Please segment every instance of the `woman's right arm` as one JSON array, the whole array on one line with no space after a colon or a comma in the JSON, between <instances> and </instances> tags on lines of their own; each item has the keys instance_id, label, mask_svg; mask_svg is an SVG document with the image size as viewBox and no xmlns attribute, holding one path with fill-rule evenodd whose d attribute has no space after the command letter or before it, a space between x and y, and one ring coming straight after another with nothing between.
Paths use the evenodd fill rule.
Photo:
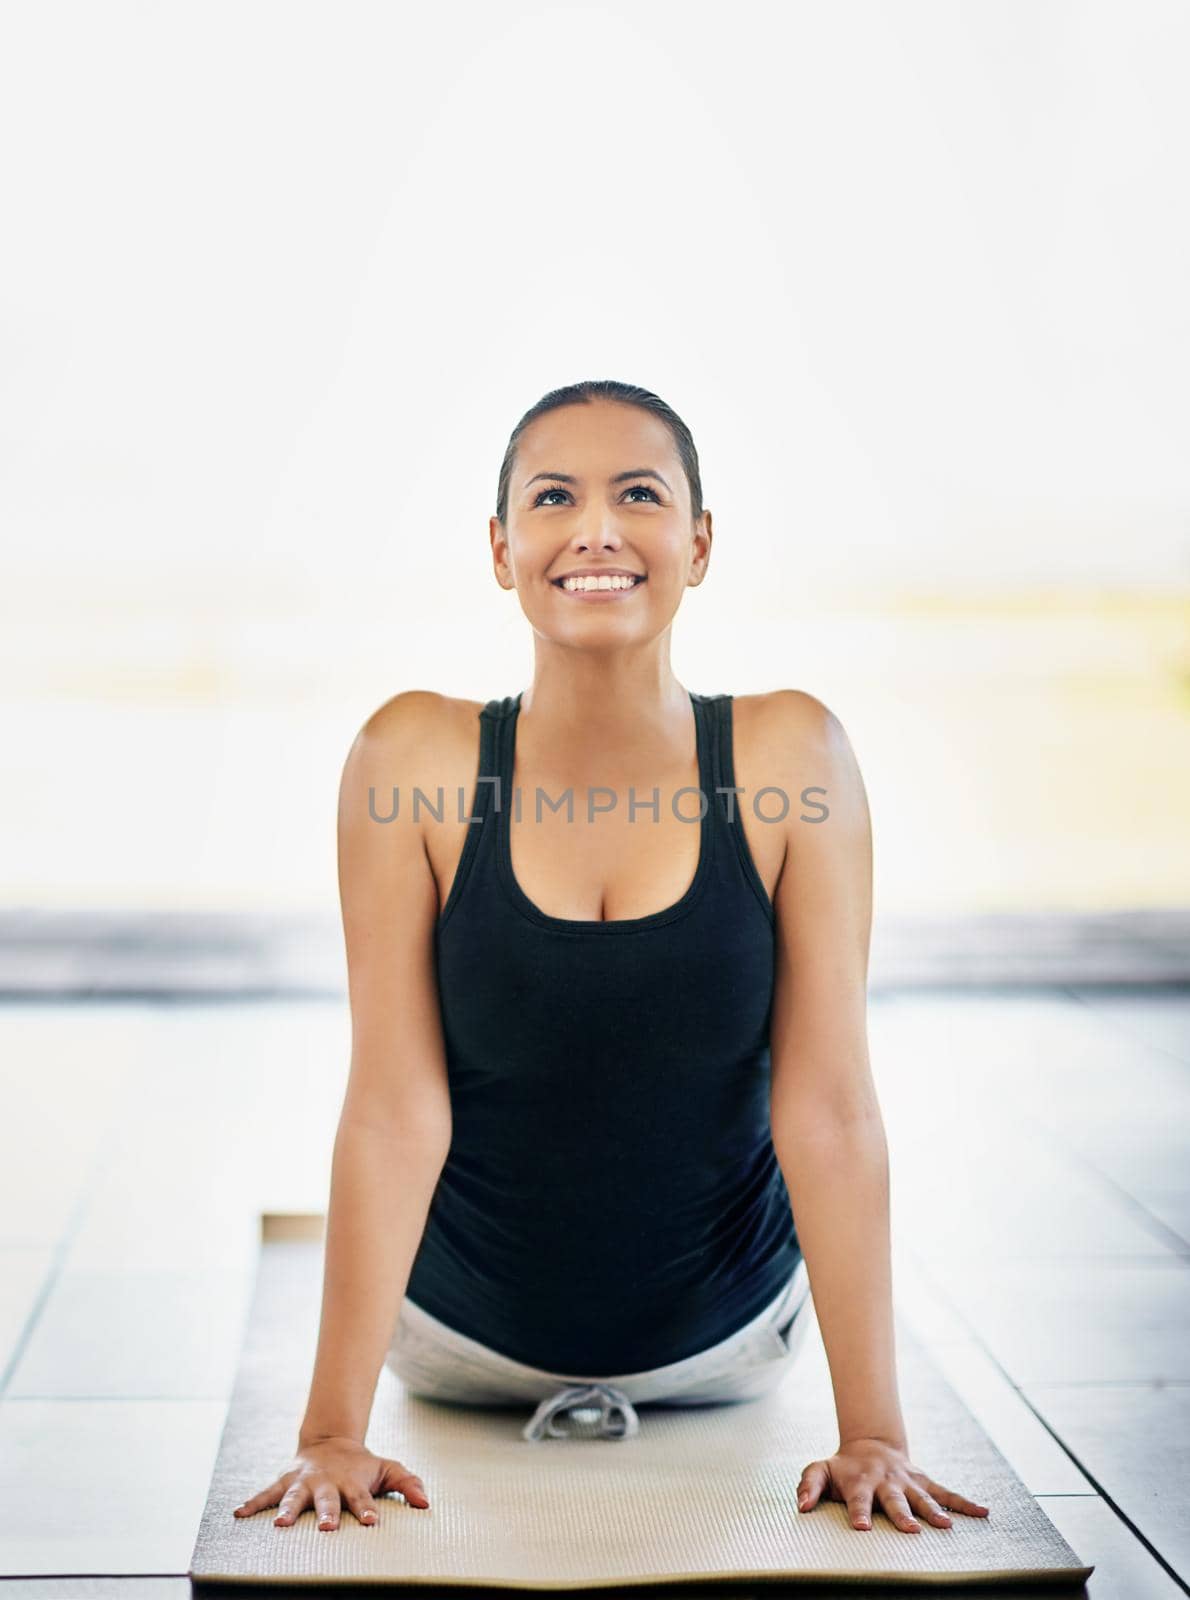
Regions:
<instances>
[{"instance_id":1,"label":"woman's right arm","mask_svg":"<svg viewBox=\"0 0 1190 1600\"><path fill-rule=\"evenodd\" d=\"M244 1512L280 1502L279 1522L290 1522L310 1503L338 1524L340 1490L356 1515L374 1511L371 1494L394 1488L428 1504L420 1479L396 1462L385 1476L363 1444L377 1383L451 1139L451 1111L434 967L433 932L438 912L437 892L419 822L411 818L414 785L432 797L442 778L433 773L435 713L441 697L425 691L407 691L380 708L357 735L345 762L338 805L338 864L352 1025L350 1070L333 1149L320 1325L310 1393L298 1437L298 1458L328 1469L286 1473L272 1487L283 1492L270 1501L268 1490L244 1503ZM394 786L401 790L398 817L389 823L374 820L392 813ZM354 1481L341 1483L346 1463L351 1464Z\"/></svg>"}]
</instances>

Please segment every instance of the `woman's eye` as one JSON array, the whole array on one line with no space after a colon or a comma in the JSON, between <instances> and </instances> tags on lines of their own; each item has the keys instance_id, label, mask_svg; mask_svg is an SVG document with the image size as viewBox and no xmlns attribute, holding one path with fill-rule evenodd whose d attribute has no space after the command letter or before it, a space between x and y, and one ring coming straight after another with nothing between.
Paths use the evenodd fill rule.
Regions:
<instances>
[{"instance_id":1,"label":"woman's eye","mask_svg":"<svg viewBox=\"0 0 1190 1600\"><path fill-rule=\"evenodd\" d=\"M539 492L533 503L535 507L547 503L547 496L565 494L569 492L561 488L552 488ZM629 494L640 492L650 495L659 504L659 498L655 491L650 485L642 484L630 485L624 493Z\"/></svg>"}]
</instances>

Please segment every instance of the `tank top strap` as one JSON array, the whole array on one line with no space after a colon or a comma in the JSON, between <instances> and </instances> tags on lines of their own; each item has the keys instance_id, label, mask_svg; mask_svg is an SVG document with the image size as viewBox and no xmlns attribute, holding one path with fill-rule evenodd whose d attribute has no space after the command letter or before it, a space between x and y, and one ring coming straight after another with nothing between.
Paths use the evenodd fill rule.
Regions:
<instances>
[{"instance_id":1,"label":"tank top strap","mask_svg":"<svg viewBox=\"0 0 1190 1600\"><path fill-rule=\"evenodd\" d=\"M731 790L736 784L734 764L733 737L733 709L732 696L728 693L716 695L714 702L716 723L714 744L715 782L718 790ZM738 797L725 793L720 795L724 817L729 819L738 813Z\"/></svg>"},{"instance_id":2,"label":"tank top strap","mask_svg":"<svg viewBox=\"0 0 1190 1600\"><path fill-rule=\"evenodd\" d=\"M700 723L700 783L715 814L715 823L726 822L731 814L724 803L728 798L720 793L724 785L733 783L730 747L729 696L704 694L690 691Z\"/></svg>"},{"instance_id":3,"label":"tank top strap","mask_svg":"<svg viewBox=\"0 0 1190 1600\"><path fill-rule=\"evenodd\" d=\"M517 702L513 696L488 701L479 712L479 759L477 780L470 796L470 808L466 815L468 824L462 850L448 894L436 923L436 936L440 934L477 875L483 871L485 860L491 857L496 847L495 828L491 820L505 804L509 788L507 731L511 712ZM460 818L463 814L464 792L460 791Z\"/></svg>"},{"instance_id":4,"label":"tank top strap","mask_svg":"<svg viewBox=\"0 0 1190 1600\"><path fill-rule=\"evenodd\" d=\"M740 879L755 897L771 927L775 922L775 908L761 879L743 825L742 814L749 801L738 787L734 759L734 698L729 692L707 697L714 720L713 745L713 793L716 828L721 834L730 835L733 844L724 855L733 860Z\"/></svg>"},{"instance_id":5,"label":"tank top strap","mask_svg":"<svg viewBox=\"0 0 1190 1600\"><path fill-rule=\"evenodd\" d=\"M521 693L488 701L481 713L481 775L496 782L489 782L484 786L493 793L489 809L498 813L511 805L513 768L513 722L519 710Z\"/></svg>"}]
</instances>

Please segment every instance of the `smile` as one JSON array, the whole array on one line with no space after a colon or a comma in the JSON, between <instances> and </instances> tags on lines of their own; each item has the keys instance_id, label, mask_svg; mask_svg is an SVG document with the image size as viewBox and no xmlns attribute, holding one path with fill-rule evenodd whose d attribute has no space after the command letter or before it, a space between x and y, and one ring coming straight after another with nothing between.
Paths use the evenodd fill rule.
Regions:
<instances>
[{"instance_id":1,"label":"smile","mask_svg":"<svg viewBox=\"0 0 1190 1600\"><path fill-rule=\"evenodd\" d=\"M589 597L610 598L628 593L644 584L647 580L643 576L601 575L600 576L568 577L551 581L555 587L565 593L585 598Z\"/></svg>"}]
</instances>

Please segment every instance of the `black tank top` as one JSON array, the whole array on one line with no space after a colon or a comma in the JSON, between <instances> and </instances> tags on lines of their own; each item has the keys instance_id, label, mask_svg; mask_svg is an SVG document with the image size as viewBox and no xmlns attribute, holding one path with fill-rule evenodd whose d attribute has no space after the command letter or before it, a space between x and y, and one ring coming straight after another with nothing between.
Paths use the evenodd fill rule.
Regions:
<instances>
[{"instance_id":1,"label":"black tank top","mask_svg":"<svg viewBox=\"0 0 1190 1600\"><path fill-rule=\"evenodd\" d=\"M511 866L509 815L534 817L535 795L512 793L513 753L521 695L488 702L480 713L480 764L464 848L434 933L454 1132L407 1288L408 1297L442 1322L514 1360L567 1375L618 1376L682 1360L730 1336L775 1299L802 1259L790 1202L771 1139L769 1030L772 996L775 916L743 832L734 785L731 696L692 693L703 800L687 791L675 802L678 815L700 819L700 857L691 885L672 906L646 916L612 921L565 920L543 913L520 889Z\"/></svg>"}]
</instances>

